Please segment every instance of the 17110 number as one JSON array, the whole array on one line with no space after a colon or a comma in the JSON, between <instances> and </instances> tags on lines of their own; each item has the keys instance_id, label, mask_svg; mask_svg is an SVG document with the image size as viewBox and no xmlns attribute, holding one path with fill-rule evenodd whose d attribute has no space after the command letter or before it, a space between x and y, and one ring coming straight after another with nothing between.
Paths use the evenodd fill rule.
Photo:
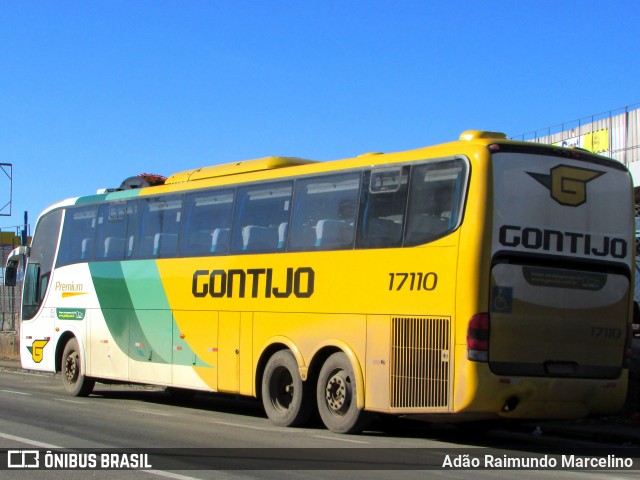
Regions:
<instances>
[{"instance_id":1,"label":"17110 number","mask_svg":"<svg viewBox=\"0 0 640 480\"><path fill-rule=\"evenodd\" d=\"M435 289L439 278L435 272L429 272L425 273L421 272L399 272L397 273L389 273L390 280L389 283L389 290L399 291L403 289L413 291L421 291L419 290L431 291Z\"/></svg>"}]
</instances>

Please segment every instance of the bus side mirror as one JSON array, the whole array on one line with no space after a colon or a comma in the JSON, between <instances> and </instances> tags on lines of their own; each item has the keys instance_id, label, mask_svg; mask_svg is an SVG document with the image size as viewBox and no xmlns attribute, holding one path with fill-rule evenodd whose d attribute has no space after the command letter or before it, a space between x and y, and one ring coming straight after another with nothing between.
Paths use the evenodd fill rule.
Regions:
<instances>
[{"instance_id":1,"label":"bus side mirror","mask_svg":"<svg viewBox=\"0 0 640 480\"><path fill-rule=\"evenodd\" d=\"M5 286L16 286L17 280L17 271L21 260L29 256L30 250L29 246L20 246L12 251L9 255L6 266L5 270L4 281Z\"/></svg>"}]
</instances>

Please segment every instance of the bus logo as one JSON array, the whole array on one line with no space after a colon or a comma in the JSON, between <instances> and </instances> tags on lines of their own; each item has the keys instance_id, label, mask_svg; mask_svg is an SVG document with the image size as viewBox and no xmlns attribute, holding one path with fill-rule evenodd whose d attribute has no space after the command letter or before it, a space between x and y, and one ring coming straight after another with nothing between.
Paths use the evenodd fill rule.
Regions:
<instances>
[{"instance_id":1,"label":"bus logo","mask_svg":"<svg viewBox=\"0 0 640 480\"><path fill-rule=\"evenodd\" d=\"M586 184L592 180L604 174L605 172L583 168L574 167L566 165L559 165L552 168L549 175L537 173L525 172L549 190L552 198L561 205L576 207L586 203L587 197Z\"/></svg>"},{"instance_id":2,"label":"bus logo","mask_svg":"<svg viewBox=\"0 0 640 480\"><path fill-rule=\"evenodd\" d=\"M41 340L35 340L32 345L27 347L32 356L33 361L40 364L43 359L43 351L45 347L49 341L49 339L43 339Z\"/></svg>"}]
</instances>

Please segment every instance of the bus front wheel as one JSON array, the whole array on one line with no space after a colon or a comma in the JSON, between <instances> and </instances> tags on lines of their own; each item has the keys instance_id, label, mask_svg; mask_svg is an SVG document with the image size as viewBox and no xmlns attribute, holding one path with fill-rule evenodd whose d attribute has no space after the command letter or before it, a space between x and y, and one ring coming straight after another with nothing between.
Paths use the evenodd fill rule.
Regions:
<instances>
[{"instance_id":1,"label":"bus front wheel","mask_svg":"<svg viewBox=\"0 0 640 480\"><path fill-rule=\"evenodd\" d=\"M275 425L290 427L300 426L307 422L312 412L312 404L309 398L307 383L303 382L299 373L297 361L290 350L280 350L271 357L266 365L262 381L262 401L268 417Z\"/></svg>"},{"instance_id":2,"label":"bus front wheel","mask_svg":"<svg viewBox=\"0 0 640 480\"><path fill-rule=\"evenodd\" d=\"M331 355L322 366L317 383L317 401L319 413L325 426L330 430L336 433L359 433L369 422L371 416L357 407L357 384L352 365L346 355L342 352L338 352Z\"/></svg>"},{"instance_id":3,"label":"bus front wheel","mask_svg":"<svg viewBox=\"0 0 640 480\"><path fill-rule=\"evenodd\" d=\"M66 392L73 396L88 396L92 391L95 384L95 380L85 376L84 371L84 366L82 362L77 340L73 337L67 343L64 349L62 360L62 381Z\"/></svg>"}]
</instances>

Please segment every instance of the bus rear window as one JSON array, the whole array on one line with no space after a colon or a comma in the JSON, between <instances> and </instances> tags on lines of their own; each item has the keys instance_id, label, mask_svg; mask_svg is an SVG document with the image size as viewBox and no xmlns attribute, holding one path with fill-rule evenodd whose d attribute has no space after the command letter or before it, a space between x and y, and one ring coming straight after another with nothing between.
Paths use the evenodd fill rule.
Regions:
<instances>
[{"instance_id":1,"label":"bus rear window","mask_svg":"<svg viewBox=\"0 0 640 480\"><path fill-rule=\"evenodd\" d=\"M466 162L460 159L455 159L446 161L427 163L413 167L411 174L408 211L404 245L406 246L422 244L444 236L457 228L460 222L461 213L466 187L467 167Z\"/></svg>"}]
</instances>

